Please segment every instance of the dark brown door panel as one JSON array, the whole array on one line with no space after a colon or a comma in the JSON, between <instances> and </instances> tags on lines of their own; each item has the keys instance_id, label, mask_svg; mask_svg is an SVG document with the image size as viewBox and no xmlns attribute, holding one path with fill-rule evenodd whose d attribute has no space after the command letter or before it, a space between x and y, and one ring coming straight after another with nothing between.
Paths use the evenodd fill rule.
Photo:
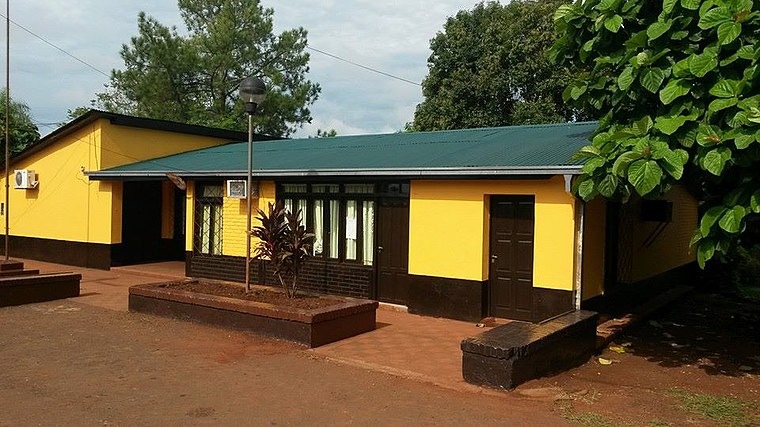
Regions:
<instances>
[{"instance_id":1,"label":"dark brown door panel","mask_svg":"<svg viewBox=\"0 0 760 427\"><path fill-rule=\"evenodd\" d=\"M490 257L489 280L489 314L493 316L521 320L532 320L533 259L535 202L533 196L492 196L490 204Z\"/></svg>"}]
</instances>

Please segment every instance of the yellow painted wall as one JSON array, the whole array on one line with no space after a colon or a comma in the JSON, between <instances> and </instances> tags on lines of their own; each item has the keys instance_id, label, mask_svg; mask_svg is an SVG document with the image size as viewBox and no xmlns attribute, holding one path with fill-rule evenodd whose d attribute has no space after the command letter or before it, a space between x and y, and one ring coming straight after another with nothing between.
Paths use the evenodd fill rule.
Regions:
<instances>
[{"instance_id":1,"label":"yellow painted wall","mask_svg":"<svg viewBox=\"0 0 760 427\"><path fill-rule=\"evenodd\" d=\"M605 243L606 217L606 203L604 199L597 198L586 204L584 214L584 233L582 253L582 299L585 300L603 293L604 289Z\"/></svg>"},{"instance_id":2,"label":"yellow painted wall","mask_svg":"<svg viewBox=\"0 0 760 427\"><path fill-rule=\"evenodd\" d=\"M221 139L113 125L106 119L99 119L64 137L36 153L13 164L11 172L16 169L30 169L36 172L40 183L37 189L31 190L15 189L12 180L10 188L10 235L73 241L110 244L121 242L122 214L122 182L100 181L91 181L84 175L84 171L94 171L156 157L217 145L228 142ZM0 177L0 191L5 191L4 177Z\"/></svg>"},{"instance_id":3,"label":"yellow painted wall","mask_svg":"<svg viewBox=\"0 0 760 427\"><path fill-rule=\"evenodd\" d=\"M121 200L120 184L91 181L83 174L84 170L94 170L100 168L100 123L94 122L74 132L63 139L26 158L12 164L11 174L15 169L30 169L36 171L40 185L34 190L15 189L13 180L9 189L10 206L10 235L85 242L111 243L113 239L113 217L117 212L113 208L114 200ZM4 192L5 184L3 176L0 180L0 187ZM120 239L120 213L119 209L119 235Z\"/></svg>"},{"instance_id":4,"label":"yellow painted wall","mask_svg":"<svg viewBox=\"0 0 760 427\"><path fill-rule=\"evenodd\" d=\"M621 207L632 216L631 227L626 230L621 230L621 233L630 233L631 249L631 265L630 274L621 279L631 284L657 275L695 261L696 255L689 249L689 243L698 223L698 202L683 186L675 186L662 198L673 202L673 211L672 220L651 245L645 246L646 241L658 224L654 222L644 222L640 220L641 201L637 199Z\"/></svg>"},{"instance_id":5,"label":"yellow painted wall","mask_svg":"<svg viewBox=\"0 0 760 427\"><path fill-rule=\"evenodd\" d=\"M100 119L102 126L101 136L103 145L101 168L105 169L135 162L218 145L229 141L211 137L200 136L156 130L137 128L125 126L111 125L107 119Z\"/></svg>"},{"instance_id":6,"label":"yellow painted wall","mask_svg":"<svg viewBox=\"0 0 760 427\"><path fill-rule=\"evenodd\" d=\"M223 200L223 218L222 251L223 255L236 256L246 256L245 228L246 224L247 204L246 199L225 198ZM252 199L253 204L252 209L252 226L256 226L258 223L257 218L256 207L266 211L268 203L275 203L275 183L272 181L264 181L259 183L259 197ZM251 244L253 249L257 242L257 238L252 238Z\"/></svg>"},{"instance_id":7,"label":"yellow painted wall","mask_svg":"<svg viewBox=\"0 0 760 427\"><path fill-rule=\"evenodd\" d=\"M414 274L470 280L488 280L489 235L488 230L489 219L488 200L489 195L535 195L535 211L534 264L533 279L535 287L568 290L573 290L574 240L574 198L564 191L564 180L560 175L548 180L513 181L505 180L429 181L412 181L410 202L409 273Z\"/></svg>"}]
</instances>

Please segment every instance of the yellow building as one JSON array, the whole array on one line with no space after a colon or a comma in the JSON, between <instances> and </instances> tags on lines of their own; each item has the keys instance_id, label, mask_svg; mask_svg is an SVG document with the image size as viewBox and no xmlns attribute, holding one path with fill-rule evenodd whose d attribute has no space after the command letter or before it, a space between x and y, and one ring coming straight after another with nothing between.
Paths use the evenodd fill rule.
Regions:
<instances>
[{"instance_id":1,"label":"yellow building","mask_svg":"<svg viewBox=\"0 0 760 427\"><path fill-rule=\"evenodd\" d=\"M431 132L255 142L254 147L255 206L264 209L269 202L281 201L291 209L302 209L307 228L315 234L313 253L304 273L304 288L314 291L369 298L406 306L410 312L470 320L491 316L540 321L577 309L619 283L641 283L694 263L687 244L697 221L697 200L679 187L658 201L635 200L623 206L598 200L586 204L571 195L570 185L582 166L570 160L573 153L586 144L595 123L577 123ZM126 130L113 145L133 148L129 155L138 162L112 160L89 163L77 180L85 187L76 200L87 205L72 224L89 233L85 241L113 245L168 251L154 244L159 238L177 243L182 235L188 276L243 281L245 265L245 187L247 143L219 144L222 140L207 141L209 148L156 158L166 153L142 152L125 141L137 141ZM152 228L125 246L126 218L155 218ZM259 283L276 284L265 260L252 263L251 277ZM166 179L171 174L186 182L187 191L180 191ZM155 189L151 199L129 195L128 187L138 195L147 194L149 185ZM32 227L41 237L58 230ZM123 254L113 258L131 262ZM82 232L61 237L83 236Z\"/></svg>"},{"instance_id":2,"label":"yellow building","mask_svg":"<svg viewBox=\"0 0 760 427\"><path fill-rule=\"evenodd\" d=\"M246 139L248 134L224 130L121 115L93 110L53 132L12 159L10 170L9 206L0 206L2 221L9 214L10 253L14 256L32 258L80 266L107 268L116 264L156 259L184 259L184 217L185 197L166 181L93 181L87 177L90 172ZM4 176L0 188L5 188Z\"/></svg>"}]
</instances>

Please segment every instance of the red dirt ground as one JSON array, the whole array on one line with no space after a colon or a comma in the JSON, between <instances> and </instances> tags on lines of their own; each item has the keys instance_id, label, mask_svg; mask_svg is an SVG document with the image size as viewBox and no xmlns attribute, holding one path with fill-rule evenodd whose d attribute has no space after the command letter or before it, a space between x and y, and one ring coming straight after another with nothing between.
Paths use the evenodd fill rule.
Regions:
<instances>
[{"instance_id":1,"label":"red dirt ground","mask_svg":"<svg viewBox=\"0 0 760 427\"><path fill-rule=\"evenodd\" d=\"M709 420L683 410L683 405L676 395L680 391L733 398L745 403L743 423L760 426L760 304L747 301L728 294L708 293L696 293L656 317L629 331L614 341L600 356L611 361L612 365L601 365L597 356L582 367L548 378L532 381L517 388L517 392L544 387L556 387L568 394L568 401L557 403L567 414L598 414L614 425L684 425L719 425L723 423ZM614 352L610 348L624 349L625 353Z\"/></svg>"}]
</instances>

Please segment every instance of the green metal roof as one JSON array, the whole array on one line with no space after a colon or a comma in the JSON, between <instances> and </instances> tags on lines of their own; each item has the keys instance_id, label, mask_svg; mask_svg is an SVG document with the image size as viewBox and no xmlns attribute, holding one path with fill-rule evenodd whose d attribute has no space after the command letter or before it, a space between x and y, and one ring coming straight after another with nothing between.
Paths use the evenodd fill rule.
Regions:
<instances>
[{"instance_id":1,"label":"green metal roof","mask_svg":"<svg viewBox=\"0 0 760 427\"><path fill-rule=\"evenodd\" d=\"M579 162L571 160L572 154L588 143L589 136L598 125L594 122L517 126L446 131L347 136L324 138L258 141L254 143L254 174L259 177L296 176L395 175L410 175L545 174L578 173L580 168ZM247 142L238 142L88 173L94 179L161 176L172 173L182 176L242 176L246 174Z\"/></svg>"}]
</instances>

